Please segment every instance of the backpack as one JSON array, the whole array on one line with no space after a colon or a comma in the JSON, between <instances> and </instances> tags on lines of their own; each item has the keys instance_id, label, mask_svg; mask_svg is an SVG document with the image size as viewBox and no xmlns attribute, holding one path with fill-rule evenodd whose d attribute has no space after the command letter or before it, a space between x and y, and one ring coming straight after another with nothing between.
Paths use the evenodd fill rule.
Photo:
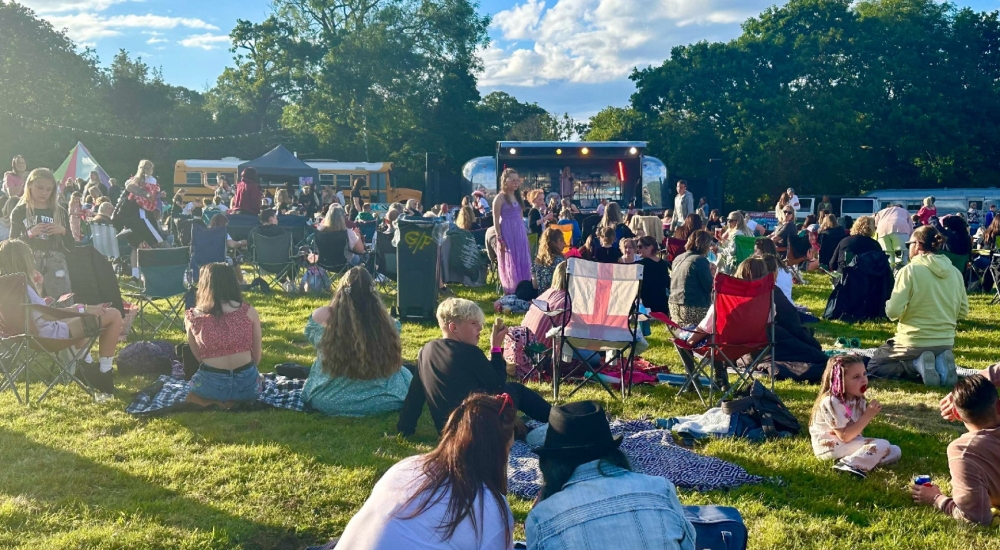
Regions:
<instances>
[{"instance_id":1,"label":"backpack","mask_svg":"<svg viewBox=\"0 0 1000 550\"><path fill-rule=\"evenodd\" d=\"M128 345L118 353L117 364L119 373L124 375L159 374L170 374L172 370L172 362L177 358L173 344L163 341L140 341Z\"/></svg>"},{"instance_id":2,"label":"backpack","mask_svg":"<svg viewBox=\"0 0 1000 550\"><path fill-rule=\"evenodd\" d=\"M722 401L721 408L727 414L739 414L740 418L748 421L739 423L747 428L761 428L768 438L782 436L784 431L792 435L800 434L802 428L797 418L788 409L778 396L758 381L754 381L750 388L737 393L731 401ZM737 433L736 436L743 436L743 433ZM745 433L749 429L741 429Z\"/></svg>"},{"instance_id":3,"label":"backpack","mask_svg":"<svg viewBox=\"0 0 1000 550\"><path fill-rule=\"evenodd\" d=\"M710 505L708 506L684 506L684 516L694 526L696 538L694 547L700 550L745 550L748 542L748 531L741 515L736 508Z\"/></svg>"},{"instance_id":4,"label":"backpack","mask_svg":"<svg viewBox=\"0 0 1000 550\"><path fill-rule=\"evenodd\" d=\"M316 266L311 266L306 270L301 279L299 287L300 292L316 294L326 293L330 291L332 284L328 274L323 268Z\"/></svg>"}]
</instances>

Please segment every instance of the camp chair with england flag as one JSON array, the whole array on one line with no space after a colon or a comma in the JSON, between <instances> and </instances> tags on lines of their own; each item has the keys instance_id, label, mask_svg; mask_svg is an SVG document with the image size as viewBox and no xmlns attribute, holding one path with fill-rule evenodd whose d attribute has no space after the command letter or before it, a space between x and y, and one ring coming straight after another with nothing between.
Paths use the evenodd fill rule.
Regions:
<instances>
[{"instance_id":1,"label":"camp chair with england flag","mask_svg":"<svg viewBox=\"0 0 1000 550\"><path fill-rule=\"evenodd\" d=\"M643 270L642 264L612 264L593 262L571 257L567 259L567 290L569 297L570 314L566 323L560 323L548 333L555 338L554 345L562 353L552 353L553 395L558 400L560 383L583 370L582 381L570 392L570 396L588 382L596 380L614 398L614 393L588 359L596 352L607 352L610 356L602 365L618 364L621 377L621 391L623 399L631 393L631 377L638 336L638 308ZM563 361L571 363L568 372L560 373ZM564 311L555 310L546 314L561 317Z\"/></svg>"},{"instance_id":2,"label":"camp chair with england flag","mask_svg":"<svg viewBox=\"0 0 1000 550\"><path fill-rule=\"evenodd\" d=\"M753 382L756 370L766 357L770 364L768 371L773 390L774 312L774 300L775 278L774 274L754 280L744 280L720 273L714 278L713 303L710 313L711 331L703 332L696 329L688 332L705 337L696 343L691 343L689 339L677 337L674 341L687 371L685 380L677 396L693 389L703 404L714 403L714 392L722 393L721 401ZM715 380L716 364L719 372L728 378L728 370L736 374L736 381L726 390ZM652 317L664 322L675 334L687 331L662 314L653 313ZM702 376L710 380L707 402L700 385ZM699 360L692 368L684 356L685 351Z\"/></svg>"}]
</instances>

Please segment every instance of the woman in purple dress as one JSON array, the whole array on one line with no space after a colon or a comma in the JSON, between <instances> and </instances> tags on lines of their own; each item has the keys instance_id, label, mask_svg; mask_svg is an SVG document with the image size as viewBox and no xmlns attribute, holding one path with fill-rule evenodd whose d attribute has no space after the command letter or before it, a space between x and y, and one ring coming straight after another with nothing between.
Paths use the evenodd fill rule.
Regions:
<instances>
[{"instance_id":1,"label":"woman in purple dress","mask_svg":"<svg viewBox=\"0 0 1000 550\"><path fill-rule=\"evenodd\" d=\"M511 168L506 168L500 176L500 191L494 199L493 204L494 225L497 229L497 251L499 275L505 294L513 294L519 282L531 279L531 260L526 228L522 216L521 206L515 194L520 185L521 180L517 172Z\"/></svg>"}]
</instances>

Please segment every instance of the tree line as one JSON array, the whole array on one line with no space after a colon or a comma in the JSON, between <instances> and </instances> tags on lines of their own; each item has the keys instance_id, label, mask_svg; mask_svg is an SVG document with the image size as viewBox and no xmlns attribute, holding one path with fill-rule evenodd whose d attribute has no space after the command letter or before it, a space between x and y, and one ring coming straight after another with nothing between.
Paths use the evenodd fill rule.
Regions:
<instances>
[{"instance_id":1,"label":"tree line","mask_svg":"<svg viewBox=\"0 0 1000 550\"><path fill-rule=\"evenodd\" d=\"M424 152L437 153L453 174L471 157L492 154L498 139L564 139L578 135L587 140L648 140L648 153L663 159L672 173L706 177L709 158L724 160L727 202L734 206L771 205L780 191L790 186L805 194L849 195L886 187L996 186L1000 161L997 119L1000 115L1000 23L997 12L983 13L932 0L792 0L744 22L740 37L727 42L703 42L675 47L661 66L636 69L631 76L637 87L626 108L607 108L582 125L500 91L481 96L476 85L483 64L477 53L488 43L489 17L478 14L472 0L276 0L273 13L261 23L239 20L230 35L233 61L206 93L167 84L159 70L121 50L104 69L92 50L79 51L70 39L22 5L0 0L0 36L6 36L0 55L0 75L6 90L0 97L0 161L23 153L32 165L57 166L77 140L83 141L112 175L128 175L139 158L151 158L165 174L177 158L255 157L281 142L304 157L395 162L398 180L418 188L423 176ZM256 132L255 136L211 141L151 141L82 135L49 124L138 136L217 136ZM9 114L43 122L31 124Z\"/></svg>"},{"instance_id":2,"label":"tree line","mask_svg":"<svg viewBox=\"0 0 1000 550\"><path fill-rule=\"evenodd\" d=\"M930 0L792 0L782 7L773 7L742 24L742 36L725 43L702 42L676 47L662 65L634 71L631 78L637 86L627 108L607 108L591 119L587 139L647 139L650 154L661 157L673 173L707 175L707 158L724 160L727 203L740 207L771 206L781 191L791 186L800 194L854 195L880 188L996 187L1000 173L1000 24L997 12L981 13Z\"/></svg>"}]
</instances>

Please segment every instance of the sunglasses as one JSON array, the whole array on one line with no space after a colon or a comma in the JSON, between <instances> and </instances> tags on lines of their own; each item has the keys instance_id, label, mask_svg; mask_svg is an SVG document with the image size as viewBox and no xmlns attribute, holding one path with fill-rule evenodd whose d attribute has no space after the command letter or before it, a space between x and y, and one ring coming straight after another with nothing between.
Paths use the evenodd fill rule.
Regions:
<instances>
[{"instance_id":1,"label":"sunglasses","mask_svg":"<svg viewBox=\"0 0 1000 550\"><path fill-rule=\"evenodd\" d=\"M794 211L784 210L786 211L783 211L785 215L794 215Z\"/></svg>"}]
</instances>

